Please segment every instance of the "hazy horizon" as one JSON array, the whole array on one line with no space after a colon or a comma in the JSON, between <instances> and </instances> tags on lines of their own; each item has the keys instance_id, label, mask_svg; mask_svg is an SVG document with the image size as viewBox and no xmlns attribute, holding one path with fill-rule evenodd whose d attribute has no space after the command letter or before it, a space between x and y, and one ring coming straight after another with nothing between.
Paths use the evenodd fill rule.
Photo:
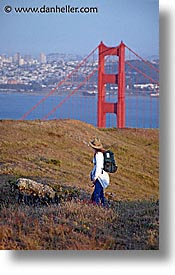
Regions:
<instances>
[{"instance_id":1,"label":"hazy horizon","mask_svg":"<svg viewBox=\"0 0 175 275\"><path fill-rule=\"evenodd\" d=\"M49 1L48 0L42 1L4 0L0 2L0 24L4 27L0 29L1 44L0 47L0 53L10 55L20 52L22 54L29 54L35 56L42 52L46 54L53 53L59 53L83 55L88 53L98 45L102 41L108 46L117 46L121 40L127 45L143 57L154 56L159 56L159 0L106 0L86 0L78 1L72 0L68 2L64 0L57 1L53 0ZM84 7L89 8L93 7L97 9L92 13L85 13L65 12L66 5L72 11L76 8ZM20 8L38 8L38 12L25 12L21 11L15 12ZM63 9L64 13L55 13L51 8L57 6Z\"/></svg>"}]
</instances>

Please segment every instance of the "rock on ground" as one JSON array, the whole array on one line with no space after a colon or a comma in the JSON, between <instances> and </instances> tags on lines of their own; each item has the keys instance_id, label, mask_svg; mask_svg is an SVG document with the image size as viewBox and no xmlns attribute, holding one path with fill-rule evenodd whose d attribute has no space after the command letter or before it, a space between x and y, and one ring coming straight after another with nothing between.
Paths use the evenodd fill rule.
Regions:
<instances>
[{"instance_id":1,"label":"rock on ground","mask_svg":"<svg viewBox=\"0 0 175 275\"><path fill-rule=\"evenodd\" d=\"M46 197L50 199L54 199L56 192L49 186L48 185L44 185L33 180L24 178L20 178L16 181L16 185L21 194L26 195L37 196L40 198L44 198Z\"/></svg>"}]
</instances>

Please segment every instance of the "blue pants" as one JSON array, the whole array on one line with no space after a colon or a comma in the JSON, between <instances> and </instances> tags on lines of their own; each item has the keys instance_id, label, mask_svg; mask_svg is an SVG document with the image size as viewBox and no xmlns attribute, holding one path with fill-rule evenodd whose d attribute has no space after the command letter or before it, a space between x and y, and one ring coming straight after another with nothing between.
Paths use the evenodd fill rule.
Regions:
<instances>
[{"instance_id":1,"label":"blue pants","mask_svg":"<svg viewBox=\"0 0 175 275\"><path fill-rule=\"evenodd\" d=\"M101 204L104 205L104 193L103 188L100 183L99 180L96 180L95 184L95 188L93 193L92 196L92 202L93 202L99 205L99 204L101 200Z\"/></svg>"}]
</instances>

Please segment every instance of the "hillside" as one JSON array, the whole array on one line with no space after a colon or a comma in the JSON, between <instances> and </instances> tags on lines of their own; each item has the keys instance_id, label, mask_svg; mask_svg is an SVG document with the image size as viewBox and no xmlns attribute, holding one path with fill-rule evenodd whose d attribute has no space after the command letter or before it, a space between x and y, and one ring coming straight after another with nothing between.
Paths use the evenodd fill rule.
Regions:
<instances>
[{"instance_id":1,"label":"hillside","mask_svg":"<svg viewBox=\"0 0 175 275\"><path fill-rule=\"evenodd\" d=\"M123 130L115 129L103 129L101 130L80 121L63 120L45 122L35 121L30 122L6 121L0 121L1 163L1 174L8 174L18 176L37 178L43 178L56 183L73 186L80 187L88 191L91 191L88 186L89 180L89 174L92 168L93 150L88 145L89 140L96 136L100 138L103 143L105 148L109 148L114 151L119 168L117 173L111 175L111 184L107 192L112 192L116 200L126 200L149 199L153 197L158 198L159 172L159 161L158 130L146 129L127 129Z\"/></svg>"},{"instance_id":2,"label":"hillside","mask_svg":"<svg viewBox=\"0 0 175 275\"><path fill-rule=\"evenodd\" d=\"M158 249L158 210L159 188L159 143L158 139L159 133L157 129L98 129L83 122L72 120L54 120L52 121L0 121L0 187L1 195L0 200L2 225L5 233L0 232L1 248L14 249ZM28 208L19 206L20 210L14 209L15 197L11 194L9 182L19 177L27 177L48 184L56 189L59 185L68 190L75 189L81 191L81 196L89 200L93 189L89 185L89 174L93 166L92 161L93 151L88 145L88 141L95 136L99 137L106 148L110 148L114 151L119 168L117 173L110 175L111 183L106 192L106 197L111 203L111 209L102 209L77 202L72 201L63 203L64 219L60 218L56 228L54 227L55 219L63 216L63 212L55 206L48 207L44 215L41 208ZM27 241L23 231L31 232L30 224L26 223L26 227L20 229L21 239L17 242L14 236L19 235L19 228L15 228L14 212L20 225L22 220L29 221L33 216L35 229ZM44 219L46 228L51 224L52 232L51 236L52 244L45 246L46 242L39 236L42 231L41 227ZM58 233L57 230L63 234L65 239L61 238L61 247L55 240L53 244L53 235ZM98 216L96 229L92 228L94 214ZM69 239L73 229L77 228L74 236ZM121 226L120 232L116 233L119 222ZM38 222L37 211L42 213ZM103 231L97 237L98 228ZM35 241L34 235L43 242ZM65 231L60 226L65 223ZM87 217L89 206L91 210ZM141 240L141 233L144 240ZM53 217L57 214L57 218Z\"/></svg>"}]
</instances>

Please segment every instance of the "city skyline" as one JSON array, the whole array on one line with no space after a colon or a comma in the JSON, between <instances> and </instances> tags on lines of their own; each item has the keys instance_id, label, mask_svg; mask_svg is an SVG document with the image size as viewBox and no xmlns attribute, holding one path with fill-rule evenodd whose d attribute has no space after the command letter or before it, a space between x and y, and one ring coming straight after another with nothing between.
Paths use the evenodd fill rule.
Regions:
<instances>
[{"instance_id":1,"label":"city skyline","mask_svg":"<svg viewBox=\"0 0 175 275\"><path fill-rule=\"evenodd\" d=\"M70 53L83 55L88 53L102 41L109 46L117 46L122 41L141 55L146 58L153 55L159 55L159 0L145 0L141 1L137 0L100 1L100 0L93 1L89 0L85 1L71 1L67 2L62 0L58 2L54 0L50 1L33 1L28 2L20 0L16 1L6 0L0 2L0 22L3 27L0 31L1 41L0 50L0 54L14 54L16 53L38 55L42 52L46 54L53 53ZM56 5L63 8L69 5L69 7L96 7L97 11L93 13L51 13L47 12L46 7L56 7ZM15 9L21 7L35 7L40 8L39 13L33 13L15 12ZM5 8L7 4L13 9L9 12L5 12Z\"/></svg>"}]
</instances>

